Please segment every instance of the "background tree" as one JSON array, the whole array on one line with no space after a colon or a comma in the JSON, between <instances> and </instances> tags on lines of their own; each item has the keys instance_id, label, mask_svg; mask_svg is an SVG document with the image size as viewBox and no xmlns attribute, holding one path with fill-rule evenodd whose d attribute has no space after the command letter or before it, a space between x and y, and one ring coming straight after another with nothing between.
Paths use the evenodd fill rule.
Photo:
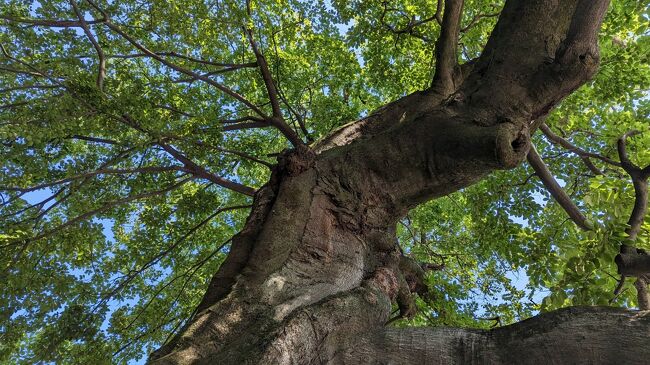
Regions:
<instances>
[{"instance_id":1,"label":"background tree","mask_svg":"<svg viewBox=\"0 0 650 365\"><path fill-rule=\"evenodd\" d=\"M486 328L500 326L566 306L596 304L647 308L646 283L649 223L646 217L649 152L649 6L647 1L615 1L601 24L607 1L510 1L506 2L435 0L302 2L298 1L5 1L0 10L0 162L0 248L0 358L7 363L125 363L166 345L152 357L177 361L202 357L216 361L309 362L371 360L372 355L422 363L422 358L467 362L477 354L453 347L470 341L483 358L509 363L523 356L513 340L530 336L526 357L551 356L535 349L556 340L553 356L598 356L631 362L645 358L648 319L613 309L571 309L551 313L520 325L487 332L445 330L442 326ZM394 329L409 325L429 325L438 330Z\"/></svg>"}]
</instances>

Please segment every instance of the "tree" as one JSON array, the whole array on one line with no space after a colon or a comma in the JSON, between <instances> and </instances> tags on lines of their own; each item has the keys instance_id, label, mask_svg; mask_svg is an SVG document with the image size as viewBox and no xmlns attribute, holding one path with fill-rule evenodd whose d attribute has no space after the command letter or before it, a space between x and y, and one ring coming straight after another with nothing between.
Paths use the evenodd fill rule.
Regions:
<instances>
[{"instance_id":1,"label":"tree","mask_svg":"<svg viewBox=\"0 0 650 365\"><path fill-rule=\"evenodd\" d=\"M576 363L612 362L641 363L649 357L645 344L650 320L641 313L618 308L578 306L599 304L648 309L647 283L648 261L647 179L650 174L647 89L650 83L648 21L648 1L564 0L507 0L504 5L485 1L438 0L305 2L299 1L94 1L33 2L8 0L0 11L2 172L0 176L2 268L0 357L7 362L109 363L133 360L160 346L149 358L152 364L219 363L516 363L521 361ZM512 271L530 279L527 291L513 283ZM487 329L529 317L538 309L547 313L511 326ZM479 327L475 329L450 329L444 326ZM548 193L558 202L544 203Z\"/></svg>"}]
</instances>

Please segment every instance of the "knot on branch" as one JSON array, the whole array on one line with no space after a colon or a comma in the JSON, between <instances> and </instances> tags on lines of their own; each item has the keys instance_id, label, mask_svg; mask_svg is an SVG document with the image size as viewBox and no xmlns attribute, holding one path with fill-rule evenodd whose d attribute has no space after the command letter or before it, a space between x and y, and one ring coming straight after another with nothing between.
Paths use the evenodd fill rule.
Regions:
<instances>
[{"instance_id":1,"label":"knot on branch","mask_svg":"<svg viewBox=\"0 0 650 365\"><path fill-rule=\"evenodd\" d=\"M643 250L637 250L637 252L623 253L619 253L615 258L615 262L617 266L619 274L623 276L640 276L650 274L650 256Z\"/></svg>"},{"instance_id":2,"label":"knot on branch","mask_svg":"<svg viewBox=\"0 0 650 365\"><path fill-rule=\"evenodd\" d=\"M278 157L278 165L280 169L286 171L287 176L296 176L310 169L314 166L316 155L311 149L303 146L299 146L296 148L283 151Z\"/></svg>"},{"instance_id":3,"label":"knot on branch","mask_svg":"<svg viewBox=\"0 0 650 365\"><path fill-rule=\"evenodd\" d=\"M496 137L496 156L500 167L504 169L514 168L524 161L531 145L528 127L526 123L516 123L509 120L506 120L498 125L498 131Z\"/></svg>"},{"instance_id":4,"label":"knot on branch","mask_svg":"<svg viewBox=\"0 0 650 365\"><path fill-rule=\"evenodd\" d=\"M394 272L390 269L386 267L381 267L375 271L372 277L369 281L371 285L372 285L384 293L389 297L391 301L395 299L397 295L399 289L399 285L397 277Z\"/></svg>"},{"instance_id":5,"label":"knot on branch","mask_svg":"<svg viewBox=\"0 0 650 365\"><path fill-rule=\"evenodd\" d=\"M415 294L427 301L431 301L433 298L426 283L426 271L435 270L440 270L444 268L444 264L438 265L430 264L426 263L422 264L406 256L401 256L399 263L399 288L396 299L399 310L399 315L392 320L403 318L412 318L417 312L417 308L415 300Z\"/></svg>"},{"instance_id":6,"label":"knot on branch","mask_svg":"<svg viewBox=\"0 0 650 365\"><path fill-rule=\"evenodd\" d=\"M598 70L600 62L600 54L597 44L575 44L567 45L563 43L557 49L555 57L555 70L560 76L564 76L569 78L574 77L581 83L592 78Z\"/></svg>"}]
</instances>

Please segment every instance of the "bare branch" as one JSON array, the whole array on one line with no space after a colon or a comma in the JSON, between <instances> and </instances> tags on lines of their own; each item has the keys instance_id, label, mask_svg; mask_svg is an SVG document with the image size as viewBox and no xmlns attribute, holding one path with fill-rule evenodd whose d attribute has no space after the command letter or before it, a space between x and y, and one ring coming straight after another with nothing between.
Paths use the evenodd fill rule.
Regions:
<instances>
[{"instance_id":1,"label":"bare branch","mask_svg":"<svg viewBox=\"0 0 650 365\"><path fill-rule=\"evenodd\" d=\"M165 151L185 165L186 170L198 177L204 178L218 185L223 187L245 195L252 196L254 195L256 190L252 188L239 183L228 180L209 172L204 168L200 166L171 146L160 142L160 145Z\"/></svg>"},{"instance_id":2,"label":"bare branch","mask_svg":"<svg viewBox=\"0 0 650 365\"><path fill-rule=\"evenodd\" d=\"M617 147L619 158L621 162L620 164L623 169L631 175L640 172L640 168L631 161L627 153L627 138L640 134L640 131L633 130L623 134L617 141Z\"/></svg>"},{"instance_id":3,"label":"bare branch","mask_svg":"<svg viewBox=\"0 0 650 365\"><path fill-rule=\"evenodd\" d=\"M37 19L18 18L3 14L0 18L12 22L17 23L28 24L34 26L38 26L58 28L78 28L82 27L82 23L80 21L70 20ZM91 20L86 20L85 23L88 24L96 24L105 22L101 19L95 19Z\"/></svg>"},{"instance_id":4,"label":"bare branch","mask_svg":"<svg viewBox=\"0 0 650 365\"><path fill-rule=\"evenodd\" d=\"M245 116L235 119L226 119L221 121L221 123L227 124L231 124L244 122L247 121L260 122L264 122L264 120L262 119L251 116Z\"/></svg>"},{"instance_id":5,"label":"bare branch","mask_svg":"<svg viewBox=\"0 0 650 365\"><path fill-rule=\"evenodd\" d=\"M431 40L425 36L420 33L416 32L416 28L420 25L436 20L440 23L439 19L440 15L438 12L432 16L418 20L416 20L415 16L410 17L410 16L397 9L391 8L388 7L388 2L383 2L384 7L380 19L381 24L388 30L393 33L397 35L406 34L420 39L425 42L430 42ZM386 22L385 18L388 11L398 12L406 19L407 23L404 27L399 29L396 27ZM441 11L440 9L437 10Z\"/></svg>"},{"instance_id":6,"label":"bare branch","mask_svg":"<svg viewBox=\"0 0 650 365\"><path fill-rule=\"evenodd\" d=\"M184 273L177 275L170 280L155 291L139 313L127 325L124 330L129 329L140 317L146 310L157 298L160 293L180 278L186 277L183 287L184 288L186 283L194 274L198 270L223 249L227 244L231 242L231 237L215 249L209 254L187 269ZM230 210L250 208L252 206L241 206L229 207L222 209L220 209L198 225L191 229L196 232L196 228L204 225L223 211ZM152 261L144 265L151 266ZM160 257L155 261L159 261L162 257Z\"/></svg>"},{"instance_id":7,"label":"bare branch","mask_svg":"<svg viewBox=\"0 0 650 365\"><path fill-rule=\"evenodd\" d=\"M648 202L648 186L647 179L632 178L635 194L635 201L633 209L628 222L628 227L625 232L628 233L630 240L635 240L640 230L647 212Z\"/></svg>"},{"instance_id":8,"label":"bare branch","mask_svg":"<svg viewBox=\"0 0 650 365\"><path fill-rule=\"evenodd\" d=\"M627 153L626 142L629 137L640 134L640 131L629 131L621 136L618 140L617 145L618 152L622 167L630 176L633 183L635 194L635 201L633 209L628 222L628 227L626 230L631 241L634 241L641 229L647 211L648 199L648 182L647 184L648 175L643 173L644 169L643 170L631 161Z\"/></svg>"},{"instance_id":9,"label":"bare branch","mask_svg":"<svg viewBox=\"0 0 650 365\"><path fill-rule=\"evenodd\" d=\"M296 147L305 145L295 131L289 127L282 116L277 89L268 66L266 59L259 49L255 40L251 29L244 27L244 31L248 39L252 49L256 57L266 88L273 112L273 116L269 120L271 124L280 130L283 135Z\"/></svg>"},{"instance_id":10,"label":"bare branch","mask_svg":"<svg viewBox=\"0 0 650 365\"><path fill-rule=\"evenodd\" d=\"M257 60L267 91L273 112L273 117L278 118L282 118L282 114L277 93L277 90L270 71L268 67L268 64L265 58L259 49L250 28L244 28L244 30Z\"/></svg>"},{"instance_id":11,"label":"bare branch","mask_svg":"<svg viewBox=\"0 0 650 365\"><path fill-rule=\"evenodd\" d=\"M138 276L140 274L150 267L154 265L184 242L195 233L218 215L224 212L233 210L250 208L250 205L238 205L236 206L232 206L220 208L219 209L191 228L172 244L164 250L157 254L146 263L138 268L139 269L130 270L125 279L107 293L103 295L98 306L104 303L115 295ZM226 243L231 241L229 239Z\"/></svg>"},{"instance_id":12,"label":"bare branch","mask_svg":"<svg viewBox=\"0 0 650 365\"><path fill-rule=\"evenodd\" d=\"M99 90L103 93L103 84L106 73L106 59L103 51L101 47L90 30L86 22L83 17L83 15L78 8L75 0L70 0L70 3L73 9L79 20L80 25L84 32L86 36L89 40L95 49L97 53L99 63L99 67L97 79L96 83Z\"/></svg>"},{"instance_id":13,"label":"bare branch","mask_svg":"<svg viewBox=\"0 0 650 365\"><path fill-rule=\"evenodd\" d=\"M445 0L437 0L436 5L436 12L434 16L438 24L442 26L443 20L442 16L443 8L443 1Z\"/></svg>"},{"instance_id":14,"label":"bare branch","mask_svg":"<svg viewBox=\"0 0 650 365\"><path fill-rule=\"evenodd\" d=\"M16 91L34 89L50 89L59 88L63 86L55 85L47 85L35 84L33 85L23 85L5 88L4 89L0 89L0 93L7 93L12 91Z\"/></svg>"},{"instance_id":15,"label":"bare branch","mask_svg":"<svg viewBox=\"0 0 650 365\"><path fill-rule=\"evenodd\" d=\"M121 143L117 141L103 138L88 136L77 135L73 135L69 138L74 139L81 140L98 143L113 145L121 145Z\"/></svg>"},{"instance_id":16,"label":"bare branch","mask_svg":"<svg viewBox=\"0 0 650 365\"><path fill-rule=\"evenodd\" d=\"M55 181L32 186L30 187L0 187L0 190L9 191L18 191L22 193L30 192L50 187L67 183L75 180L98 175L103 175L116 174L120 175L138 173L152 173L174 171L186 171L180 166L148 166L132 169L102 169L83 173Z\"/></svg>"},{"instance_id":17,"label":"bare branch","mask_svg":"<svg viewBox=\"0 0 650 365\"><path fill-rule=\"evenodd\" d=\"M500 16L500 12L494 12L496 13L484 14L478 14L474 16L468 25L460 29L460 33L464 33L471 29L478 21L484 18L488 18Z\"/></svg>"},{"instance_id":18,"label":"bare branch","mask_svg":"<svg viewBox=\"0 0 650 365\"><path fill-rule=\"evenodd\" d=\"M208 60L199 59L194 57L183 55L173 51L168 52L156 52L154 53L160 56L165 56L179 58L187 60L196 63L220 67L223 67L229 70L234 70L244 68L253 68L258 66L257 62L241 63L232 63L216 62ZM120 54L108 55L105 57L109 58L126 59L139 58L152 57L148 54L144 53L137 53L133 54L120 55ZM222 72L225 70L219 70L218 72Z\"/></svg>"},{"instance_id":19,"label":"bare branch","mask_svg":"<svg viewBox=\"0 0 650 365\"><path fill-rule=\"evenodd\" d=\"M164 194L177 188L194 179L194 176L183 179L171 185L159 190L148 191L143 193L107 202L106 202L100 207L77 216L53 228L28 239L25 245L30 242L38 240L51 235L64 229L71 225L87 220L97 214L112 208L132 201L146 199L155 196ZM11 244L6 245L4 246L12 245Z\"/></svg>"},{"instance_id":20,"label":"bare branch","mask_svg":"<svg viewBox=\"0 0 650 365\"><path fill-rule=\"evenodd\" d=\"M247 106L249 108L264 119L270 119L267 115L254 104L238 93L206 76L187 69L168 61L164 58L156 53L148 49L138 42L116 25L109 20L108 19L105 23L107 27L119 35L140 51L168 67L176 71L194 78L205 82L210 85L215 87L221 91Z\"/></svg>"},{"instance_id":21,"label":"bare branch","mask_svg":"<svg viewBox=\"0 0 650 365\"><path fill-rule=\"evenodd\" d=\"M232 154L252 161L258 163L262 164L270 168L272 168L274 165L268 162L246 153L240 151L222 148L222 147L212 145L199 140L189 140L185 138L178 136L169 134L165 134L164 137L169 139L182 141L190 143L201 147L213 149L218 150L216 151Z\"/></svg>"},{"instance_id":22,"label":"bare branch","mask_svg":"<svg viewBox=\"0 0 650 365\"><path fill-rule=\"evenodd\" d=\"M35 72L23 70L13 68L4 66L0 66L0 71L5 71L14 73L27 75L35 77L46 77L43 74Z\"/></svg>"},{"instance_id":23,"label":"bare branch","mask_svg":"<svg viewBox=\"0 0 650 365\"><path fill-rule=\"evenodd\" d=\"M228 149L226 149L218 147L213 147L219 151L226 153L232 154L252 161L263 165L269 168L270 169L272 169L274 165L268 162L255 157L249 154L244 153L240 151Z\"/></svg>"},{"instance_id":24,"label":"bare branch","mask_svg":"<svg viewBox=\"0 0 650 365\"><path fill-rule=\"evenodd\" d=\"M584 230L590 230L594 228L591 225L571 199L557 182L550 171L541 158L532 144L527 156L527 160L549 192L558 203L567 213L571 219L579 227Z\"/></svg>"},{"instance_id":25,"label":"bare branch","mask_svg":"<svg viewBox=\"0 0 650 365\"><path fill-rule=\"evenodd\" d=\"M599 154L589 152L582 149L574 145L567 140L556 134L545 124L541 124L540 129L547 138L552 142L574 153L582 158L595 158L600 160L611 165L620 167L622 165L616 161L606 157Z\"/></svg>"},{"instance_id":26,"label":"bare branch","mask_svg":"<svg viewBox=\"0 0 650 365\"><path fill-rule=\"evenodd\" d=\"M613 297L612 298L609 302L609 304L612 304L613 302L618 296L621 292L624 286L626 277L623 274L619 280L618 279L617 285L613 293ZM610 274L609 274L610 276L612 275Z\"/></svg>"},{"instance_id":27,"label":"bare branch","mask_svg":"<svg viewBox=\"0 0 650 365\"><path fill-rule=\"evenodd\" d=\"M262 122L250 122L246 123L242 123L232 124L227 125L222 128L223 131L233 131L237 130L248 129L261 128L270 127L271 125L270 123Z\"/></svg>"},{"instance_id":28,"label":"bare branch","mask_svg":"<svg viewBox=\"0 0 650 365\"><path fill-rule=\"evenodd\" d=\"M457 51L460 23L464 0L446 0L445 4L442 27L439 38L436 43L436 57L435 72L432 87L440 87L443 94L450 94L455 90L454 79L454 72L457 65Z\"/></svg>"},{"instance_id":29,"label":"bare branch","mask_svg":"<svg viewBox=\"0 0 650 365\"><path fill-rule=\"evenodd\" d=\"M634 285L637 291L637 298L638 306L639 310L643 311L650 310L650 294L648 290L648 281L645 275L637 277Z\"/></svg>"},{"instance_id":30,"label":"bare branch","mask_svg":"<svg viewBox=\"0 0 650 365\"><path fill-rule=\"evenodd\" d=\"M238 66L229 67L218 70L207 72L201 75L207 77L212 76L218 74L225 73L238 70L238 69L250 67L257 67L257 63L252 64L242 64ZM194 77L190 77L188 78L184 78L174 79L170 81L173 83L192 83L198 79Z\"/></svg>"},{"instance_id":31,"label":"bare branch","mask_svg":"<svg viewBox=\"0 0 650 365\"><path fill-rule=\"evenodd\" d=\"M8 213L1 216L0 215L0 219L7 218L11 216L16 216L34 208L38 208L39 211L48 203L59 195L64 192L64 188L61 188L53 194L46 198L36 203L28 205L28 206L19 210L15 212ZM16 196L19 198L24 194L20 194ZM16 200L13 197L10 201Z\"/></svg>"}]
</instances>

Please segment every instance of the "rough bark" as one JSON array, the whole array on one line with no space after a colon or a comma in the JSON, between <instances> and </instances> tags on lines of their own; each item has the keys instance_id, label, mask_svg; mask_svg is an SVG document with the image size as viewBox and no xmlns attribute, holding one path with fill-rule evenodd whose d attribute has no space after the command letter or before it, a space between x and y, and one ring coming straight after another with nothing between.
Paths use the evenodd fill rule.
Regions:
<instances>
[{"instance_id":1,"label":"rough bark","mask_svg":"<svg viewBox=\"0 0 650 365\"><path fill-rule=\"evenodd\" d=\"M442 328L431 328L387 329L363 337L338 355L337 364L400 364L405 365L452 364L647 364L647 354L643 349L650 334L650 316L645 312L632 312L620 309L601 307L574 307L543 314L516 324L491 330L481 330Z\"/></svg>"},{"instance_id":2,"label":"rough bark","mask_svg":"<svg viewBox=\"0 0 650 365\"><path fill-rule=\"evenodd\" d=\"M442 88L434 85L428 90L412 94L388 105L362 120L349 124L309 147L283 153L269 183L256 194L253 210L243 231L234 238L229 256L213 279L193 319L174 340L151 356L152 364L265 364L412 363L417 360L437 363L438 352L442 363L473 359L480 363L479 353L486 352L485 359L511 363L525 358L523 354L529 346L540 360L562 340L573 340L559 356L589 360L602 353L626 355L633 361L648 352L631 351L648 332L647 320L626 312L591 309L562 311L488 333L468 330L385 329L392 303L396 301L405 316L409 316L411 292L421 290L402 262L396 242L395 224L411 207L475 183L494 170L515 167L525 159L529 148L528 122L544 115L558 102L594 74L599 60L595 35L608 1L518 1L508 1L481 58L464 65L446 65L443 70L455 69ZM461 2L448 1L448 24ZM603 339L626 331L623 341L613 344ZM401 361L405 346L413 352L412 362ZM613 325L596 333L606 320Z\"/></svg>"}]
</instances>

